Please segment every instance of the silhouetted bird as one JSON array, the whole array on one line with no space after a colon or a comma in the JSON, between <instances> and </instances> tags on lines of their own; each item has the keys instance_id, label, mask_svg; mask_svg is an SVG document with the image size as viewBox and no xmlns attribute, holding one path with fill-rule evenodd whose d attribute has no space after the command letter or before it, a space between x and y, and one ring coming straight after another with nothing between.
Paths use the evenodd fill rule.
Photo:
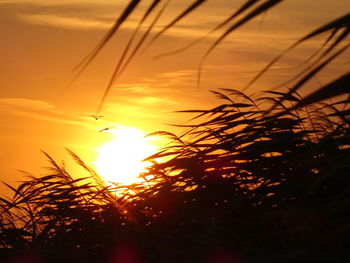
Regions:
<instances>
[{"instance_id":1,"label":"silhouetted bird","mask_svg":"<svg viewBox=\"0 0 350 263\"><path fill-rule=\"evenodd\" d=\"M104 117L105 116L99 115L89 115L89 117L93 117L96 121L97 120Z\"/></svg>"},{"instance_id":2,"label":"silhouetted bird","mask_svg":"<svg viewBox=\"0 0 350 263\"><path fill-rule=\"evenodd\" d=\"M108 127L104 128L98 131L101 132L106 131L112 128L113 127Z\"/></svg>"}]
</instances>

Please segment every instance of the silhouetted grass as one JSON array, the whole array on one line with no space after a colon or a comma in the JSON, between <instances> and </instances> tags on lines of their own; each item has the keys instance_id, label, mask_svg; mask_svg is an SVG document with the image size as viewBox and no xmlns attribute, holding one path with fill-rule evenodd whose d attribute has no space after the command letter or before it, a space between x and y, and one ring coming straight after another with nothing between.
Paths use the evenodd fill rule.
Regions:
<instances>
[{"instance_id":1,"label":"silhouetted grass","mask_svg":"<svg viewBox=\"0 0 350 263\"><path fill-rule=\"evenodd\" d=\"M320 102L336 96L349 94L349 72L302 99L297 92L303 85L336 58L344 55L349 46L346 42L349 35L350 15L345 14L302 38L270 63L253 79L252 84L287 52L305 41L326 33L325 44L305 61L305 68L290 80L297 81L287 92L268 92L266 96L255 100L236 90L225 90L213 93L226 102L213 109L185 111L195 114L192 124L180 126L185 132L179 137L166 132L157 132L171 137L174 143L148 159L154 163L142 177L152 180L152 184L124 186L106 186L96 173L71 152L72 157L91 175L87 178L73 177L47 154L51 167L48 174L37 177L31 176L16 188L6 185L14 193L11 198L0 197L0 260L7 262L232 262L350 262L348 248L350 233L350 187L349 174L350 158L349 99L341 98L335 103ZM146 41L169 1L153 0L145 12L127 45L99 105L100 110L112 84L124 70ZM240 8L209 32L224 28L224 33L210 46L203 59L223 40L235 30L284 0L246 0ZM94 59L142 0L131 0L113 27L76 69L77 77ZM207 1L194 0L169 23L152 36L151 43L181 20ZM132 49L132 45L140 28L153 13L153 21Z\"/></svg>"},{"instance_id":2,"label":"silhouetted grass","mask_svg":"<svg viewBox=\"0 0 350 263\"><path fill-rule=\"evenodd\" d=\"M300 45L313 39L323 37L324 41L320 47L303 61L304 66L296 76L291 76L291 79L287 81L288 86L292 81L296 82L290 91L287 95L299 90L302 86L326 67L330 63L340 56L345 55L350 46L349 42L350 28L350 12L344 7L344 14L333 20L328 22L303 36L270 62L247 84L246 89L254 83L270 68L275 64L288 52ZM193 0L178 14L169 14L174 17L167 25L160 25L159 31L153 32L158 21L169 8L170 0L152 0L144 11L144 15L138 18L139 22L130 37L123 51L107 86L104 91L97 109L97 114L100 112L112 86L118 79L142 47L146 48L169 30L176 26L178 22L186 18L191 13L199 12L200 7L204 6L211 0ZM236 9L234 8L229 16L221 21L205 35L200 38L177 50L158 55L159 56L175 54L185 50L193 46L213 33L222 29L223 33L207 48L199 64L197 83L199 85L201 77L201 68L207 58L218 45L237 30L253 20L260 15L265 13L280 4L289 0L246 0ZM74 69L75 75L72 81L79 77L86 68L117 33L120 28L138 7L142 0L129 0L124 9L116 19L114 24L91 51ZM319 93L322 92L322 98L331 98L339 94L348 94L349 71L345 71L343 75L339 77L331 83L321 88L317 91L311 94L312 101L321 101ZM145 25L148 19L152 19L152 22L148 23L144 32L139 29ZM134 45L135 38L138 34L141 34L140 40ZM309 9L309 14L313 11ZM316 4L314 8L318 8Z\"/></svg>"},{"instance_id":3,"label":"silhouetted grass","mask_svg":"<svg viewBox=\"0 0 350 263\"><path fill-rule=\"evenodd\" d=\"M267 92L267 96L254 100L236 90L226 90L213 93L226 102L213 109L188 111L196 114L192 124L183 127L184 134L178 137L165 132L159 132L176 140L168 147L148 159L155 162L143 176L153 177L153 184L138 185L133 196L126 186L124 193L121 186L107 187L91 169L72 153L73 158L91 174L93 180L84 178L74 179L48 155L51 166L50 174L38 177L30 177L15 189L9 186L15 194L11 199L0 198L1 212L0 237L1 257L13 260L22 256L41 258L43 262L305 262L345 262L350 259L347 249L350 231L350 180L349 176L350 156L350 139L348 99L331 104L315 104L286 111L303 101L299 95L274 92ZM279 105L268 112L269 104ZM156 161L166 155L167 161Z\"/></svg>"}]
</instances>

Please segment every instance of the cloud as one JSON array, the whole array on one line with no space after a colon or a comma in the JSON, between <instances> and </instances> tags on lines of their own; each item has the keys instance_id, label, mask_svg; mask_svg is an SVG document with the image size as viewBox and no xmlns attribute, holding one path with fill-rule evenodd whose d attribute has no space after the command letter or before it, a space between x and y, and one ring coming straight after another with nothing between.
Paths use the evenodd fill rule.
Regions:
<instances>
[{"instance_id":1,"label":"cloud","mask_svg":"<svg viewBox=\"0 0 350 263\"><path fill-rule=\"evenodd\" d=\"M108 22L99 20L94 18L86 18L72 17L50 14L23 14L19 16L19 19L27 23L32 24L49 26L58 27L69 29L106 29L111 27L112 22Z\"/></svg>"},{"instance_id":2,"label":"cloud","mask_svg":"<svg viewBox=\"0 0 350 263\"><path fill-rule=\"evenodd\" d=\"M68 28L93 29L101 29L108 28L122 12L127 4L127 0L123 1L93 0L77 0L73 1L65 0L0 0L0 7L7 11L2 14L7 16L9 10L24 22L39 25ZM268 29L269 36L274 31L283 31L285 36L295 35L309 26L313 27L313 24L319 25L326 22L331 17L335 18L343 12L342 8L345 4L347 0L338 0L339 4L335 5L325 0L320 0L316 7L321 11L315 12L311 15L306 10L311 10L315 7L314 3L299 0L297 1L286 1L274 8L265 16L258 17L244 27L250 31L258 31L261 26L261 30ZM240 5L237 1L217 0L208 2L184 18L165 34L168 35L192 38L203 35L232 14ZM182 12L188 5L188 0L177 0L170 4L161 18L156 29L160 28L167 24ZM143 14L149 4L149 1L141 1L139 6L128 19L123 28L135 28L135 25Z\"/></svg>"},{"instance_id":3,"label":"cloud","mask_svg":"<svg viewBox=\"0 0 350 263\"><path fill-rule=\"evenodd\" d=\"M116 84L114 88L112 93L118 93L118 97L120 97L120 93L125 94L134 98L146 98L150 96L161 96L163 101L170 104L173 104L173 100L172 96L175 95L181 94L185 91L190 93L194 91L198 92L196 85L197 76L198 72L197 70L187 69L189 70L182 70L168 71L161 73L157 73L149 77L145 78L140 78L137 82L124 84Z\"/></svg>"},{"instance_id":4,"label":"cloud","mask_svg":"<svg viewBox=\"0 0 350 263\"><path fill-rule=\"evenodd\" d=\"M207 104L209 102L202 100L207 92L196 87L197 71L195 70L176 70L155 74L149 78L140 78L137 82L122 84L117 84L109 95L107 102L104 108L108 111L128 113L129 114L135 114L140 117L145 116L154 118L158 118L160 113L163 114L168 114L175 111Z\"/></svg>"},{"instance_id":5,"label":"cloud","mask_svg":"<svg viewBox=\"0 0 350 263\"><path fill-rule=\"evenodd\" d=\"M45 101L29 99L25 98L0 98L0 113L6 114L10 114L34 119L54 122L61 123L79 125L84 125L84 121L82 117L76 116L70 116L63 112L59 110L53 105Z\"/></svg>"},{"instance_id":6,"label":"cloud","mask_svg":"<svg viewBox=\"0 0 350 263\"><path fill-rule=\"evenodd\" d=\"M105 1L100 2L94 1L52 1L10 1L0 1L0 17L3 19L19 21L28 24L69 29L105 29L110 27L114 21L116 15L115 13L115 9L121 8L120 4L113 5L112 3Z\"/></svg>"},{"instance_id":7,"label":"cloud","mask_svg":"<svg viewBox=\"0 0 350 263\"><path fill-rule=\"evenodd\" d=\"M121 1L113 3L109 1L85 0L68 1L64 0L53 0L49 1L39 0L30 1L22 0L0 0L0 7L4 10L1 15L13 19L18 19L22 22L29 24L46 26L73 29L105 29L111 26L124 9L128 1ZM229 5L223 1L219 1L214 4L195 12L178 23L170 30L165 34L172 36L181 36L181 38L192 38L204 35L209 29L216 25L229 15L232 9L221 7ZM183 1L177 0L168 7L165 12L156 25L155 31L159 30L181 13L184 8L188 6L188 1ZM127 20L123 25L122 28L127 30L134 29L143 15L148 5L147 1L143 1L139 6ZM151 23L153 18L146 20L146 25Z\"/></svg>"}]
</instances>

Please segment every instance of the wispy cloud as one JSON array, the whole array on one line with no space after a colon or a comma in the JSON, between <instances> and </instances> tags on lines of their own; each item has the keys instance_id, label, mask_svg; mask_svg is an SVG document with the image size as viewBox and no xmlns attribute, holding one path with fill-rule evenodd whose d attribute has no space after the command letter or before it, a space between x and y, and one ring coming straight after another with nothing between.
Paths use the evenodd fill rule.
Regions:
<instances>
[{"instance_id":1,"label":"wispy cloud","mask_svg":"<svg viewBox=\"0 0 350 263\"><path fill-rule=\"evenodd\" d=\"M19 116L23 116L29 118L46 121L62 123L78 125L85 125L83 118L78 116L69 116L64 112L59 110L53 105L45 101L40 100L36 100L24 98L0 98L0 113L5 114L10 114Z\"/></svg>"},{"instance_id":2,"label":"wispy cloud","mask_svg":"<svg viewBox=\"0 0 350 263\"><path fill-rule=\"evenodd\" d=\"M104 29L109 28L114 21L116 15L115 11L121 9L121 4L114 4L108 1L90 1L86 0L76 1L44 1L38 0L34 1L16 0L12 1L0 0L0 16L4 19L16 20L26 24L39 25L49 27L55 27L69 29Z\"/></svg>"},{"instance_id":3,"label":"wispy cloud","mask_svg":"<svg viewBox=\"0 0 350 263\"><path fill-rule=\"evenodd\" d=\"M112 24L112 22L108 22L96 19L97 18L87 18L73 17L65 16L50 14L22 14L18 18L26 23L32 24L49 26L58 27L69 29L105 29L109 28Z\"/></svg>"},{"instance_id":4,"label":"wispy cloud","mask_svg":"<svg viewBox=\"0 0 350 263\"><path fill-rule=\"evenodd\" d=\"M148 78L142 78L138 81L133 83L123 84L116 84L114 88L114 92L118 93L120 97L120 93L127 94L135 98L136 97L160 96L169 98L168 102L171 103L173 95L177 95L184 92L184 89L188 93L190 93L197 90L196 84L197 70L191 70L183 70L167 71L162 73L158 73L153 75Z\"/></svg>"}]
</instances>

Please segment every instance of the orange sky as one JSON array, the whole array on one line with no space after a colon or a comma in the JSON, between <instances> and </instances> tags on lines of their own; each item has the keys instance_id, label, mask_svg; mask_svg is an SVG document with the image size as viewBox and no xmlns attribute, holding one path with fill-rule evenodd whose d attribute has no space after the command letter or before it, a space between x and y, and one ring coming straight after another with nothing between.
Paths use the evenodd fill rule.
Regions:
<instances>
[{"instance_id":1,"label":"orange sky","mask_svg":"<svg viewBox=\"0 0 350 263\"><path fill-rule=\"evenodd\" d=\"M220 88L240 89L269 61L296 40L313 29L345 13L350 7L349 0L317 0L317 10L315 0L288 0L233 34L216 49L206 61L199 90L196 86L197 64L216 35L182 53L156 60L154 56L179 48L204 34L219 21L227 16L233 8L242 2L238 0L211 0L202 8L169 31L133 61L125 73L113 87L102 110L105 119L97 122L87 116L94 113L120 53L136 23L137 11L134 15L97 58L71 87L65 88L72 77L72 69L96 44L128 1L124 0L0 0L0 116L2 121L0 125L0 180L12 183L21 178L18 169L38 174L43 173L42 167L48 165L39 149L49 152L56 160L71 161L63 147L68 147L88 162L93 160L96 147L111 138L108 134L98 133L99 129L112 125L135 126L149 132L175 129L163 124L184 122L188 117L172 113L176 110L212 107L220 103L207 91ZM294 71L293 67L320 44L316 41L312 41L290 53L260 81L246 92L251 93L268 88L279 83ZM317 78L323 84L342 74L348 66L340 59L334 63ZM168 9L160 26L171 20L189 0L176 0ZM315 80L309 84L309 88L317 88L319 84Z\"/></svg>"}]
</instances>

